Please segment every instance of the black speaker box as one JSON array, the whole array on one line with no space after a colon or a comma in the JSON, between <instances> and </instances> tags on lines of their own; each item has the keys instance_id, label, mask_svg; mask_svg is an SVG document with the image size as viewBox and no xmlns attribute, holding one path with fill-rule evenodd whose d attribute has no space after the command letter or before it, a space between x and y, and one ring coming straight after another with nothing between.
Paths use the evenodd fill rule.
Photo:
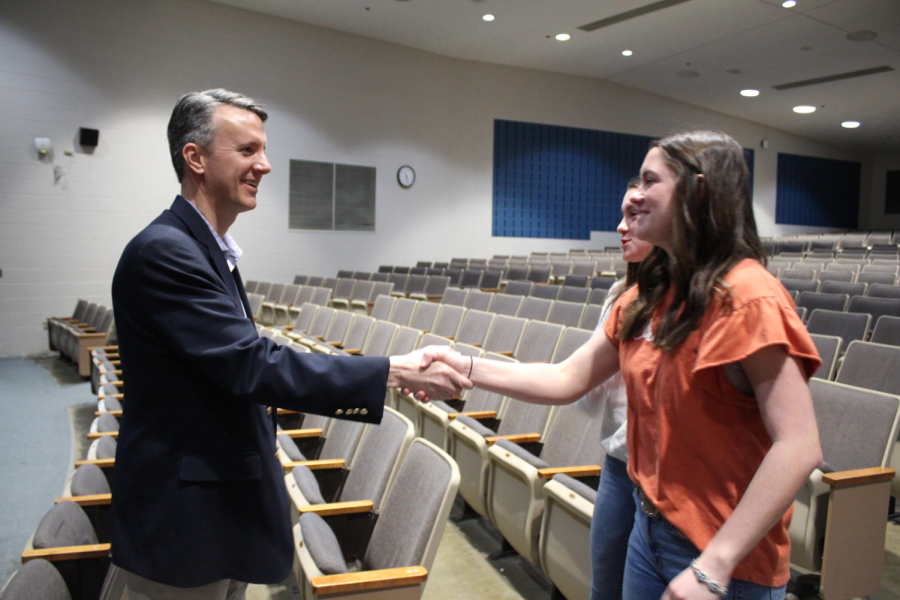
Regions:
<instances>
[{"instance_id":1,"label":"black speaker box","mask_svg":"<svg viewBox=\"0 0 900 600\"><path fill-rule=\"evenodd\" d=\"M81 128L79 130L79 143L81 146L94 147L98 146L99 136L99 130L95 129Z\"/></svg>"}]
</instances>

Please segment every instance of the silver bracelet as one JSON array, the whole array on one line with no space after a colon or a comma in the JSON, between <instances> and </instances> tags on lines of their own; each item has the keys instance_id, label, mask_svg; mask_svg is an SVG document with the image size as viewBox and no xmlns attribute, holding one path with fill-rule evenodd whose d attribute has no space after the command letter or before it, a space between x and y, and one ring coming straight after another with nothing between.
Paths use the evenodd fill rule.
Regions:
<instances>
[{"instance_id":1,"label":"silver bracelet","mask_svg":"<svg viewBox=\"0 0 900 600\"><path fill-rule=\"evenodd\" d=\"M727 595L728 591L727 587L723 586L714 580L710 579L706 573L700 569L697 564L696 560L692 560L690 566L699 582L707 587L709 591L718 596L723 597Z\"/></svg>"}]
</instances>

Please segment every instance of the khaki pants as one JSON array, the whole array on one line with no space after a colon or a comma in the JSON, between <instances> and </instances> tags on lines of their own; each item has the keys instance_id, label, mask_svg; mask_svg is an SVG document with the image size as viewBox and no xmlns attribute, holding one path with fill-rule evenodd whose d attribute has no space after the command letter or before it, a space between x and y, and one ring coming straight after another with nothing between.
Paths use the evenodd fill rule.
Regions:
<instances>
[{"instance_id":1,"label":"khaki pants","mask_svg":"<svg viewBox=\"0 0 900 600\"><path fill-rule=\"evenodd\" d=\"M152 581L126 571L126 577L129 600L245 600L245 594L248 583L227 579L214 582L203 586L186 588L171 586Z\"/></svg>"}]
</instances>

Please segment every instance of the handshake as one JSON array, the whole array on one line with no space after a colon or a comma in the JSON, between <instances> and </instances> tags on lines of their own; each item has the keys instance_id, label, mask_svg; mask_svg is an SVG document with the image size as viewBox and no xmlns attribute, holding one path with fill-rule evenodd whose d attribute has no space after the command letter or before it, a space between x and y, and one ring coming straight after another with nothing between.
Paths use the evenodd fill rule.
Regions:
<instances>
[{"instance_id":1,"label":"handshake","mask_svg":"<svg viewBox=\"0 0 900 600\"><path fill-rule=\"evenodd\" d=\"M387 388L400 388L404 394L413 393L416 399L425 402L432 400L447 400L458 396L463 389L469 389L474 386L468 378L471 367L471 359L447 347L439 346L429 346L405 355L390 357L390 368L387 383Z\"/></svg>"}]
</instances>

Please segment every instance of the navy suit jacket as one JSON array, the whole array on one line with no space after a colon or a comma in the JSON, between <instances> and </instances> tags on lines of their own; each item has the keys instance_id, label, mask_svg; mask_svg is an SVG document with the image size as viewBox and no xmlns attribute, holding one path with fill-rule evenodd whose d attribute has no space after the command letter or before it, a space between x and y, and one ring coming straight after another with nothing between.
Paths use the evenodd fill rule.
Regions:
<instances>
[{"instance_id":1,"label":"navy suit jacket","mask_svg":"<svg viewBox=\"0 0 900 600\"><path fill-rule=\"evenodd\" d=\"M340 408L344 418L377 423L381 420L389 364L387 359L301 354L259 336L251 319L243 287L229 268L222 252L204 220L181 196L126 246L113 278L112 295L124 379L127 383L127 396L120 428L112 490L112 550L114 563L143 577L169 585L191 588L225 578L258 583L283 582L292 567L293 549L289 507L281 466L276 456L275 411L267 415L269 405L334 417Z\"/></svg>"}]
</instances>

